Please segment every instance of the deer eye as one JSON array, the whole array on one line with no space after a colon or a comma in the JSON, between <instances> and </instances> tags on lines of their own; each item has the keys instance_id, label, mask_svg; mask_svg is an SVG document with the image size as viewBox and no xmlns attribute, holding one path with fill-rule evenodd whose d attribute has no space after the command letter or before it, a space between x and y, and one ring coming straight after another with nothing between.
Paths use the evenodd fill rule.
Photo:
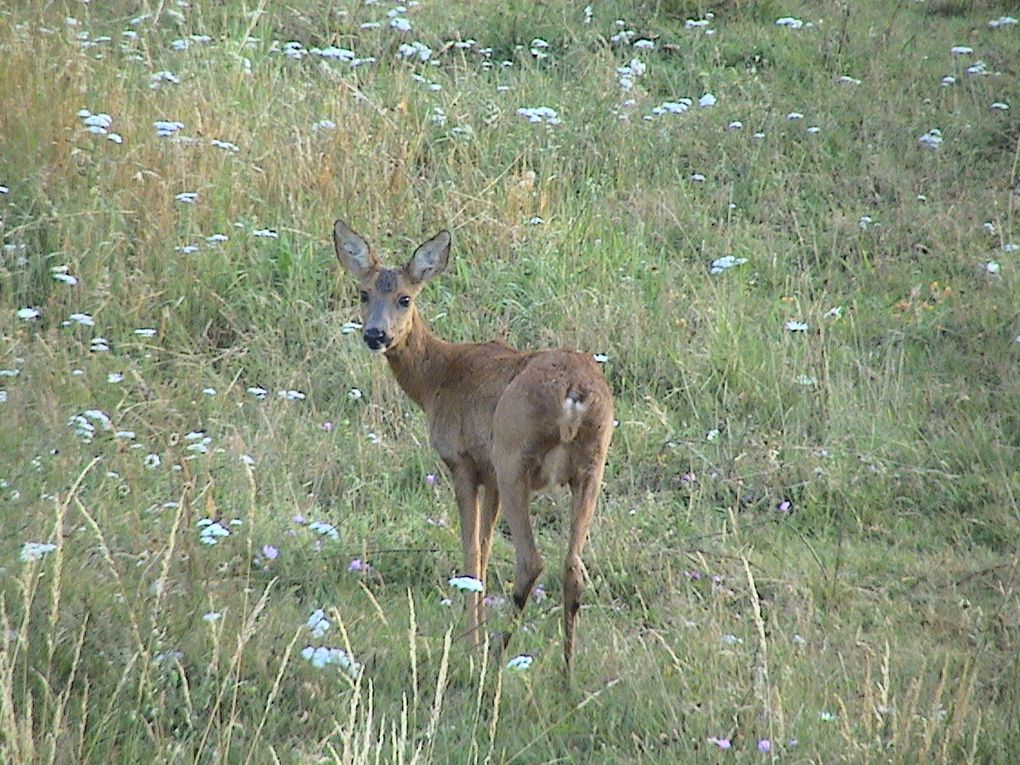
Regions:
<instances>
[{"instance_id":1,"label":"deer eye","mask_svg":"<svg viewBox=\"0 0 1020 765\"><path fill-rule=\"evenodd\" d=\"M369 299L369 294L365 291L361 291L360 295L360 299L361 303L367 303Z\"/></svg>"},{"instance_id":2,"label":"deer eye","mask_svg":"<svg viewBox=\"0 0 1020 765\"><path fill-rule=\"evenodd\" d=\"M402 295L398 300L398 305L402 308L408 308L411 303L411 297L407 295Z\"/></svg>"}]
</instances>

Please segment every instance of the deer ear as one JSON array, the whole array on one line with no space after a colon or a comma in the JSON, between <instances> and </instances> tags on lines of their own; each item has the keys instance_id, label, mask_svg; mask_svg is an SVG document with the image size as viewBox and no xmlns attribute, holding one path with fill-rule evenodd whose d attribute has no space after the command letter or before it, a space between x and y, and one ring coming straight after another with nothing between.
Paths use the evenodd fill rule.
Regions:
<instances>
[{"instance_id":1,"label":"deer ear","mask_svg":"<svg viewBox=\"0 0 1020 765\"><path fill-rule=\"evenodd\" d=\"M334 227L334 243L338 259L343 266L358 279L362 278L377 265L377 260L371 252L367 242L340 220L336 220Z\"/></svg>"},{"instance_id":2,"label":"deer ear","mask_svg":"<svg viewBox=\"0 0 1020 765\"><path fill-rule=\"evenodd\" d=\"M417 248L406 268L408 275L414 283L423 283L435 277L444 270L448 262L451 243L451 236L448 231L443 230Z\"/></svg>"}]
</instances>

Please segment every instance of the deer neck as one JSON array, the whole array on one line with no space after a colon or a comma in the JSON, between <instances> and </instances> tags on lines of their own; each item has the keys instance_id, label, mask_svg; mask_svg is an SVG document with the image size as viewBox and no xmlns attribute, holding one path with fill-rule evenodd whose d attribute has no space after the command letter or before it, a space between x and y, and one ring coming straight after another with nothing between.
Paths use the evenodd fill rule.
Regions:
<instances>
[{"instance_id":1,"label":"deer neck","mask_svg":"<svg viewBox=\"0 0 1020 765\"><path fill-rule=\"evenodd\" d=\"M411 329L402 341L386 352L387 359L396 380L405 393L427 413L430 409L432 395L444 378L454 344L444 341L433 334L416 309L411 320Z\"/></svg>"}]
</instances>

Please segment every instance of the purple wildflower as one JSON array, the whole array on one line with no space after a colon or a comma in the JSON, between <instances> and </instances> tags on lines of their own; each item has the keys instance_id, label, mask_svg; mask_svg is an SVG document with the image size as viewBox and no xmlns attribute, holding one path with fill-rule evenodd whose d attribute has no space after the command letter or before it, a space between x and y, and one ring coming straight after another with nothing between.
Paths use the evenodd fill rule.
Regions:
<instances>
[{"instance_id":1,"label":"purple wildflower","mask_svg":"<svg viewBox=\"0 0 1020 765\"><path fill-rule=\"evenodd\" d=\"M763 753L767 753L771 752L771 743L769 739L763 738L758 741L757 747L759 751Z\"/></svg>"},{"instance_id":2,"label":"purple wildflower","mask_svg":"<svg viewBox=\"0 0 1020 765\"><path fill-rule=\"evenodd\" d=\"M437 481L437 477L434 473L430 473L425 476L426 485L431 486L435 486Z\"/></svg>"},{"instance_id":3,"label":"purple wildflower","mask_svg":"<svg viewBox=\"0 0 1020 765\"><path fill-rule=\"evenodd\" d=\"M262 553L264 557L268 560L275 560L279 556L279 552L278 548L270 544L267 544L262 547Z\"/></svg>"},{"instance_id":4,"label":"purple wildflower","mask_svg":"<svg viewBox=\"0 0 1020 765\"><path fill-rule=\"evenodd\" d=\"M732 744L729 738L719 737L709 737L707 741L714 744L723 750L727 750L731 748Z\"/></svg>"}]
</instances>

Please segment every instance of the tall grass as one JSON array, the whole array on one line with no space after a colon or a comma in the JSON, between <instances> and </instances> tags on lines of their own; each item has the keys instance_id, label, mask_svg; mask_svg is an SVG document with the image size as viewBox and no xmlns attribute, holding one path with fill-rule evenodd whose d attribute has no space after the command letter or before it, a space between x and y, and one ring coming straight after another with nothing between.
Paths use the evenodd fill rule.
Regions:
<instances>
[{"instance_id":1,"label":"tall grass","mask_svg":"<svg viewBox=\"0 0 1020 765\"><path fill-rule=\"evenodd\" d=\"M357 2L191 3L16 4L0 11L0 393L0 760L7 762L614 762L737 761L1009 763L1018 741L1018 418L1017 216L1020 26L1000 21L1007 4L977 3L628 3L426 3L405 8ZM470 650L460 638L465 604L447 582L461 565L455 504L415 408L343 323L356 318L354 290L335 265L328 233L335 217L345 218L393 262L442 226L454 230L453 268L421 298L434 330L453 341L500 337L520 347L565 345L604 355L620 418L586 561L589 574L573 685L561 677L557 564L504 652ZM513 548L500 537L493 557L488 628L509 630ZM556 564L566 534L562 500L534 503L540 548ZM529 123L519 108L554 108L559 122ZM84 111L111 116L105 132L90 132ZM315 635L308 616L320 609L330 628ZM687 97L691 107L678 115L655 109ZM330 56L330 46L352 51L359 65ZM534 657L526 671L507 666L517 654ZM918 141L935 128L943 140L935 149ZM184 125L160 138L156 120ZM713 275L721 257L746 259Z\"/></svg>"}]
</instances>

